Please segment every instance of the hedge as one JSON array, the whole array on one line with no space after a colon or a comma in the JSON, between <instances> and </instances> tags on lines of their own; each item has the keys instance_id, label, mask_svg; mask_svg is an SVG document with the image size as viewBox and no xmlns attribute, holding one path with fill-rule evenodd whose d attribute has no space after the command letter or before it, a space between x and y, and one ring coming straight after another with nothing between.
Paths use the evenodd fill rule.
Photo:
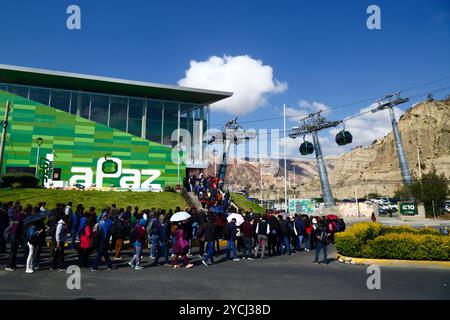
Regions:
<instances>
[{"instance_id":1,"label":"hedge","mask_svg":"<svg viewBox=\"0 0 450 320\"><path fill-rule=\"evenodd\" d=\"M35 175L29 174L5 174L5 175L1 177L2 181L1 186L4 187L14 187L29 188L33 188L37 187L39 183L39 179L34 176Z\"/></svg>"},{"instance_id":2,"label":"hedge","mask_svg":"<svg viewBox=\"0 0 450 320\"><path fill-rule=\"evenodd\" d=\"M394 259L417 260L449 260L450 244L450 238L446 236L412 234L408 233L398 234L391 233L376 238L369 241L364 251L365 256L372 258Z\"/></svg>"},{"instance_id":3,"label":"hedge","mask_svg":"<svg viewBox=\"0 0 450 320\"><path fill-rule=\"evenodd\" d=\"M357 223L348 228L345 232L335 234L336 247L339 253L347 256L371 258L401 259L414 260L449 260L450 244L450 237L441 235L437 230L429 228L417 229L408 226L392 227L386 227L378 223Z\"/></svg>"}]
</instances>

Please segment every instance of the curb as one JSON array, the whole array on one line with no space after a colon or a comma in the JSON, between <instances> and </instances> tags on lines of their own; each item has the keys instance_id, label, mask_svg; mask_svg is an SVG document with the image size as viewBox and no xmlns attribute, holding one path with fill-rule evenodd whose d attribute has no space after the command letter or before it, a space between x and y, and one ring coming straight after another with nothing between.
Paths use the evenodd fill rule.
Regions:
<instances>
[{"instance_id":1,"label":"curb","mask_svg":"<svg viewBox=\"0 0 450 320\"><path fill-rule=\"evenodd\" d=\"M450 269L450 261L436 261L414 260L409 260L387 259L379 259L361 258L349 257L338 254L337 253L336 258L338 262L351 264L364 265L394 266L405 266L428 267L437 267L441 268Z\"/></svg>"}]
</instances>

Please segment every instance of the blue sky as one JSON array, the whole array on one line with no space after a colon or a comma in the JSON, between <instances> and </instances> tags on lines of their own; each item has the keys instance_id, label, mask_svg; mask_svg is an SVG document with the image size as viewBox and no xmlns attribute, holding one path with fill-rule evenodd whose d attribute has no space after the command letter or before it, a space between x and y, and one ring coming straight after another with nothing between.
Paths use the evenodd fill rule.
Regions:
<instances>
[{"instance_id":1,"label":"blue sky","mask_svg":"<svg viewBox=\"0 0 450 320\"><path fill-rule=\"evenodd\" d=\"M293 0L271 1L243 0L219 1L206 0L186 1L89 1L81 0L63 1L15 1L0 1L2 40L3 45L0 51L0 63L51 69L171 84L175 84L184 77L191 60L206 61L212 56L225 57L248 56L272 68L273 77L288 87L279 92L262 94L265 100L256 105L253 112L239 115L247 128L283 128L282 119L256 122L250 121L281 116L283 102L295 110L305 110L297 102L305 99L303 106L315 102L331 107L379 96L399 89L450 76L450 4L447 0L387 1L297 1ZM71 3L81 7L82 30L67 30L66 25L66 9ZM381 10L381 30L370 30L366 28L367 6L377 4ZM341 119L355 114L369 105L371 101L324 113L329 119ZM450 86L450 78L440 82L406 91L403 95L412 95ZM228 112L213 111L211 124L220 124L232 117ZM326 152L336 154L340 152L331 142L329 131L322 135ZM436 93L437 98L450 93L450 88ZM366 144L370 136L358 138L357 143ZM386 132L380 131L376 133L383 136L390 129L386 122ZM403 110L415 101L402 106ZM289 120L288 127L296 123Z\"/></svg>"}]
</instances>

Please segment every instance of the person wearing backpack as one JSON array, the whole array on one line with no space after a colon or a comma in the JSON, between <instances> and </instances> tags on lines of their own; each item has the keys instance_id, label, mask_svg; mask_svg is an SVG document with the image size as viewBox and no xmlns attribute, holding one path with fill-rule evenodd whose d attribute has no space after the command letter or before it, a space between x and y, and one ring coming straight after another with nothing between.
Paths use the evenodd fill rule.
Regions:
<instances>
[{"instance_id":1,"label":"person wearing backpack","mask_svg":"<svg viewBox=\"0 0 450 320\"><path fill-rule=\"evenodd\" d=\"M111 233L112 224L112 220L109 216L108 211L105 211L102 216L101 220L98 224L96 230L96 234L94 234L96 245L96 257L90 271L98 271L98 265L100 264L102 257L104 260L107 265L107 270L112 270L113 268L112 263L109 257L109 248Z\"/></svg>"},{"instance_id":2,"label":"person wearing backpack","mask_svg":"<svg viewBox=\"0 0 450 320\"><path fill-rule=\"evenodd\" d=\"M265 255L265 249L267 240L270 233L270 228L269 224L266 220L266 216L262 214L262 216L256 227L256 233L258 236L258 244L255 251L255 258L257 258L259 250L261 249L261 256L260 254L261 259L264 259Z\"/></svg>"},{"instance_id":3,"label":"person wearing backpack","mask_svg":"<svg viewBox=\"0 0 450 320\"><path fill-rule=\"evenodd\" d=\"M224 237L227 241L226 254L226 260L231 260L230 256L231 250L233 254L233 259L234 261L238 261L240 260L237 255L236 244L237 232L236 219L232 218L231 222L226 223L223 230L224 236Z\"/></svg>"},{"instance_id":4,"label":"person wearing backpack","mask_svg":"<svg viewBox=\"0 0 450 320\"><path fill-rule=\"evenodd\" d=\"M36 250L40 240L40 234L43 233L43 229L38 229L38 225L37 222L33 222L27 231L27 244L29 248L28 255L26 262L26 273L34 273L33 262L37 251Z\"/></svg>"},{"instance_id":5,"label":"person wearing backpack","mask_svg":"<svg viewBox=\"0 0 450 320\"><path fill-rule=\"evenodd\" d=\"M302 252L302 245L305 229L304 225L302 221L301 217L296 214L295 215L294 222L294 226L296 233L296 237L295 241L296 247L296 251L300 252L301 250Z\"/></svg>"},{"instance_id":6,"label":"person wearing backpack","mask_svg":"<svg viewBox=\"0 0 450 320\"><path fill-rule=\"evenodd\" d=\"M313 224L313 230L312 232L315 243L315 256L314 263L319 264L320 264L318 260L319 260L320 251L323 250L323 264L327 266L327 248L328 242L329 232L327 229L327 224L325 223L319 224L316 218L313 218L312 222Z\"/></svg>"},{"instance_id":7,"label":"person wearing backpack","mask_svg":"<svg viewBox=\"0 0 450 320\"><path fill-rule=\"evenodd\" d=\"M56 227L55 234L55 238L56 246L55 251L53 255L52 268L55 271L59 265L59 271L61 272L65 271L64 253L65 249L65 244L67 240L67 227L66 223L70 217L64 214L58 222Z\"/></svg>"},{"instance_id":8,"label":"person wearing backpack","mask_svg":"<svg viewBox=\"0 0 450 320\"><path fill-rule=\"evenodd\" d=\"M208 266L214 263L213 257L214 255L214 243L216 236L216 234L217 230L212 217L207 218L207 222L202 225L203 235L205 246L205 253L203 258L202 256L202 263L206 266Z\"/></svg>"},{"instance_id":9,"label":"person wearing backpack","mask_svg":"<svg viewBox=\"0 0 450 320\"><path fill-rule=\"evenodd\" d=\"M80 243L79 254L79 268L88 268L88 263L89 257L92 251L92 247L91 243L93 232L93 219L90 217L85 217L81 218L86 220L81 226L81 219L80 224L81 229L79 232ZM88 213L85 214L88 216Z\"/></svg>"},{"instance_id":10,"label":"person wearing backpack","mask_svg":"<svg viewBox=\"0 0 450 320\"><path fill-rule=\"evenodd\" d=\"M158 218L156 217L156 213L153 213L149 223L148 222L147 229L148 238L151 242L151 246L150 259L154 260L156 256L156 252L158 245L159 234L159 230L160 224Z\"/></svg>"},{"instance_id":11,"label":"person wearing backpack","mask_svg":"<svg viewBox=\"0 0 450 320\"><path fill-rule=\"evenodd\" d=\"M146 239L146 231L145 226L147 222L142 218L136 225L130 235L130 244L132 244L134 248L134 254L132 260L128 263L130 267L134 268L136 270L141 270L144 268L140 264L140 260L143 246L144 246Z\"/></svg>"},{"instance_id":12,"label":"person wearing backpack","mask_svg":"<svg viewBox=\"0 0 450 320\"><path fill-rule=\"evenodd\" d=\"M113 259L116 260L120 260L122 259L121 254L122 249L124 240L127 232L127 224L125 218L125 214L121 213L118 220L114 222L114 229L113 227L115 242L115 254Z\"/></svg>"},{"instance_id":13,"label":"person wearing backpack","mask_svg":"<svg viewBox=\"0 0 450 320\"><path fill-rule=\"evenodd\" d=\"M291 255L290 242L290 230L288 227L289 222L288 221L284 219L282 215L278 215L279 223L280 226L278 235L279 237L279 255L283 255L285 248L285 252L289 255Z\"/></svg>"},{"instance_id":14,"label":"person wearing backpack","mask_svg":"<svg viewBox=\"0 0 450 320\"><path fill-rule=\"evenodd\" d=\"M274 212L272 212L268 221L270 228L270 233L268 239L269 252L269 256L273 256L277 255L279 247L278 242L279 237L278 236L280 232L280 224Z\"/></svg>"}]
</instances>

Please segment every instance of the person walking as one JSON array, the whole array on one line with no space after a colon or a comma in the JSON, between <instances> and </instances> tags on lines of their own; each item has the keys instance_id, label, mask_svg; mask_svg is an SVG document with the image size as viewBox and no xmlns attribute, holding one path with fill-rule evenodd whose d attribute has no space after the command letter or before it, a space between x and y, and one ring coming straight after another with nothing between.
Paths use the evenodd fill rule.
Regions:
<instances>
[{"instance_id":1,"label":"person walking","mask_svg":"<svg viewBox=\"0 0 450 320\"><path fill-rule=\"evenodd\" d=\"M243 238L243 259L254 260L251 258L252 252L252 248L254 232L251 218L249 216L245 218L245 222L240 226L241 233Z\"/></svg>"},{"instance_id":2,"label":"person walking","mask_svg":"<svg viewBox=\"0 0 450 320\"><path fill-rule=\"evenodd\" d=\"M138 224L133 228L135 229L131 232L130 239L130 244L132 244L134 248L134 254L132 260L128 264L136 270L141 270L144 268L140 264L140 260L143 246L144 246L146 239L146 231L145 227L146 223L147 223L145 219L141 218Z\"/></svg>"},{"instance_id":3,"label":"person walking","mask_svg":"<svg viewBox=\"0 0 450 320\"><path fill-rule=\"evenodd\" d=\"M93 220L90 216L89 218L84 218L86 222L84 222L82 228L79 233L80 242L79 255L79 264L80 268L88 268L88 263L89 257L92 252L92 244L91 244L93 233ZM88 214L85 215L88 216Z\"/></svg>"},{"instance_id":4,"label":"person walking","mask_svg":"<svg viewBox=\"0 0 450 320\"><path fill-rule=\"evenodd\" d=\"M0 209L0 254L2 254L7 253L6 246L6 241L3 235L4 235L5 230L9 227L8 204L6 203L2 203Z\"/></svg>"},{"instance_id":5,"label":"person walking","mask_svg":"<svg viewBox=\"0 0 450 320\"><path fill-rule=\"evenodd\" d=\"M313 221L313 235L315 243L315 256L314 263L319 264L320 264L318 260L319 260L320 251L323 250L323 264L327 266L327 250L328 240L330 233L328 232L326 223L319 224L316 218L313 218L312 223Z\"/></svg>"},{"instance_id":6,"label":"person walking","mask_svg":"<svg viewBox=\"0 0 450 320\"><path fill-rule=\"evenodd\" d=\"M164 256L164 265L166 266L170 266L169 255L169 250L168 245L169 247L170 231L169 226L166 220L166 218L164 214L160 214L159 218L160 228L159 226L158 243L158 249L157 256L153 264L157 265L160 258Z\"/></svg>"},{"instance_id":7,"label":"person walking","mask_svg":"<svg viewBox=\"0 0 450 320\"><path fill-rule=\"evenodd\" d=\"M265 249L267 240L270 233L270 228L269 224L266 220L266 216L262 214L262 216L256 227L256 233L258 236L258 244L255 251L255 258L257 258L259 251L260 249L261 251L261 259L264 259L265 255Z\"/></svg>"},{"instance_id":8,"label":"person walking","mask_svg":"<svg viewBox=\"0 0 450 320\"><path fill-rule=\"evenodd\" d=\"M173 267L174 269L179 268L178 261L180 256L182 257L184 265L186 269L189 269L193 267L193 263L188 263L188 259L187 255L189 248L189 243L186 237L184 229L181 227L177 227L175 232L176 236L176 242L174 246L175 258L174 256L173 263ZM181 223L187 223L187 220L186 220Z\"/></svg>"},{"instance_id":9,"label":"person walking","mask_svg":"<svg viewBox=\"0 0 450 320\"><path fill-rule=\"evenodd\" d=\"M302 249L302 245L305 229L301 218L299 215L295 214L294 221L294 226L296 233L296 248L295 246L296 251L300 252Z\"/></svg>"},{"instance_id":10,"label":"person walking","mask_svg":"<svg viewBox=\"0 0 450 320\"><path fill-rule=\"evenodd\" d=\"M27 233L27 237L28 241L27 242L29 249L28 257L26 263L26 273L32 273L34 272L33 263L35 256L37 252L36 250L37 246L39 243L40 239L40 235L43 231L43 229L38 229L38 224L35 222L31 224L31 225L28 229Z\"/></svg>"},{"instance_id":11,"label":"person walking","mask_svg":"<svg viewBox=\"0 0 450 320\"><path fill-rule=\"evenodd\" d=\"M80 204L78 204L76 210L71 215L70 227L71 237L70 248L71 250L75 249L75 244L77 237L77 232L79 227L80 219L83 214L84 210L83 206Z\"/></svg>"},{"instance_id":12,"label":"person walking","mask_svg":"<svg viewBox=\"0 0 450 320\"><path fill-rule=\"evenodd\" d=\"M278 247L278 236L280 232L279 230L280 226L279 222L277 218L273 212L268 220L268 221L270 228L270 233L268 239L269 252L269 256L273 256L277 255Z\"/></svg>"},{"instance_id":13,"label":"person walking","mask_svg":"<svg viewBox=\"0 0 450 320\"><path fill-rule=\"evenodd\" d=\"M313 227L311 223L309 217L305 218L305 235L306 239L305 244L305 251L309 252L311 250L312 234Z\"/></svg>"},{"instance_id":14,"label":"person walking","mask_svg":"<svg viewBox=\"0 0 450 320\"><path fill-rule=\"evenodd\" d=\"M237 255L236 244L237 232L236 219L232 218L231 222L226 223L223 230L224 237L227 241L226 254L226 260L231 260L230 255L231 250L233 254L233 259L234 261L238 261L240 260Z\"/></svg>"},{"instance_id":15,"label":"person walking","mask_svg":"<svg viewBox=\"0 0 450 320\"><path fill-rule=\"evenodd\" d=\"M214 263L213 256L214 258L214 243L216 236L216 234L217 230L212 217L211 216L203 226L202 225L204 236L203 234L204 240L206 245L205 254L202 260L202 263L206 266L208 266Z\"/></svg>"},{"instance_id":16,"label":"person walking","mask_svg":"<svg viewBox=\"0 0 450 320\"><path fill-rule=\"evenodd\" d=\"M284 253L284 249L287 254L290 254L290 245L288 239L288 235L287 220L284 219L282 215L278 215L279 224L280 226L278 230L278 240L279 246L278 251L279 255L283 255Z\"/></svg>"},{"instance_id":17,"label":"person walking","mask_svg":"<svg viewBox=\"0 0 450 320\"><path fill-rule=\"evenodd\" d=\"M127 228L128 228L124 213L121 213L118 220L116 221L115 221L113 230L115 241L115 254L113 259L116 260L121 260L122 258L121 253L123 246L124 240L127 232Z\"/></svg>"},{"instance_id":18,"label":"person walking","mask_svg":"<svg viewBox=\"0 0 450 320\"><path fill-rule=\"evenodd\" d=\"M108 211L105 211L102 216L102 218L95 229L94 237L96 238L95 242L96 246L96 257L90 271L98 271L98 265L100 264L102 257L104 260L107 265L107 270L112 270L113 268L112 263L109 257L109 245L111 234L112 220L109 216Z\"/></svg>"},{"instance_id":19,"label":"person walking","mask_svg":"<svg viewBox=\"0 0 450 320\"><path fill-rule=\"evenodd\" d=\"M55 232L55 240L56 244L55 251L53 257L52 269L55 270L59 267L59 271L61 272L65 271L65 263L64 258L65 252L65 244L67 240L67 221L71 217L65 214L60 219L57 224Z\"/></svg>"},{"instance_id":20,"label":"person walking","mask_svg":"<svg viewBox=\"0 0 450 320\"><path fill-rule=\"evenodd\" d=\"M12 224L11 223L10 250L8 263L5 269L7 271L14 271L17 267L16 263L17 261L17 254L19 246L24 236L24 228L23 221L24 217L21 206L17 206L12 210L14 210Z\"/></svg>"},{"instance_id":21,"label":"person walking","mask_svg":"<svg viewBox=\"0 0 450 320\"><path fill-rule=\"evenodd\" d=\"M149 241L151 241L151 246L150 259L153 259L152 260L156 258L156 253L158 245L159 233L160 224L155 212L153 212L150 220L147 226L147 232Z\"/></svg>"}]
</instances>

